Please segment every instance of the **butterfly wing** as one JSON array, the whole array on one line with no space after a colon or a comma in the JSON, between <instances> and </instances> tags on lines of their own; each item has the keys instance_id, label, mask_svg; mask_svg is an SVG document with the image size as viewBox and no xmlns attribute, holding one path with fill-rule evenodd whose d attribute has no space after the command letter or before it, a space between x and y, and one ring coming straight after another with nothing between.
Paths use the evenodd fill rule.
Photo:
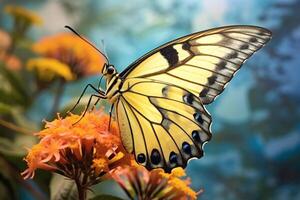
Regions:
<instances>
[{"instance_id":1,"label":"butterfly wing","mask_svg":"<svg viewBox=\"0 0 300 200\"><path fill-rule=\"evenodd\" d=\"M209 104L219 95L235 73L248 58L271 38L271 32L263 28L251 26L228 26L192 34L172 41L150 52L132 64L120 74L123 84L120 90L120 96L115 104L117 117L121 132L122 141L127 151L134 153L137 162L145 166L149 169L161 167L168 171L177 166L185 167L189 159L193 157L201 157L203 153L203 144L211 138L210 127L211 119L203 104Z\"/></svg>"},{"instance_id":2,"label":"butterfly wing","mask_svg":"<svg viewBox=\"0 0 300 200\"><path fill-rule=\"evenodd\" d=\"M150 52L132 64L120 74L123 79L130 78L144 78L161 81L179 86L184 88L195 95L200 97L203 104L209 104L223 91L225 86L231 79L235 73L248 58L270 40L271 36L271 32L264 28L252 26L227 26L213 29L188 35L170 42Z\"/></svg>"},{"instance_id":3,"label":"butterfly wing","mask_svg":"<svg viewBox=\"0 0 300 200\"><path fill-rule=\"evenodd\" d=\"M121 135L124 146L128 152L133 152L137 162L145 166L149 169L156 168L161 168L169 172L172 168L180 166L185 167L189 159L193 157L201 157L203 154L203 146L211 137L210 128L211 120L210 116L201 103L199 98L188 91L178 86L162 82L139 78L125 79L122 89L120 91L121 95L116 103L116 110L117 118L121 131Z\"/></svg>"}]
</instances>

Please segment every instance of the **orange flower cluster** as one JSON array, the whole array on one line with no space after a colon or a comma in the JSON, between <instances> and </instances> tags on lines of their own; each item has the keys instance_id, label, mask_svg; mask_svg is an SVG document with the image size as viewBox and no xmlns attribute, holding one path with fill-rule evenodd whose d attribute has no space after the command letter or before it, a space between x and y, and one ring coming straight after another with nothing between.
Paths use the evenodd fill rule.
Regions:
<instances>
[{"instance_id":1,"label":"orange flower cluster","mask_svg":"<svg viewBox=\"0 0 300 200\"><path fill-rule=\"evenodd\" d=\"M110 131L108 131L109 116L101 111L96 111L85 114L87 115L78 122L80 116L76 115L69 116L64 119L59 118L51 122L47 122L44 130L43 130L36 134L41 138L40 142L31 148L25 160L27 163L28 167L22 174L25 179L32 178L36 169L43 169L57 172L69 178L74 179L77 177L85 177L86 183L87 186L94 184L99 180L99 176L105 174L116 165L121 166L125 164L129 164L131 159L129 154L126 153L122 146L117 125L114 121L111 124Z\"/></svg>"},{"instance_id":2,"label":"orange flower cluster","mask_svg":"<svg viewBox=\"0 0 300 200\"><path fill-rule=\"evenodd\" d=\"M73 34L67 33L63 33L52 36L46 37L39 41L33 45L33 51L42 56L48 58L56 59L63 64L68 66L75 77L78 78L84 76L96 74L100 73L105 62L106 62L105 58L94 49L90 45ZM43 68L43 66L40 67Z\"/></svg>"},{"instance_id":3,"label":"orange flower cluster","mask_svg":"<svg viewBox=\"0 0 300 200\"><path fill-rule=\"evenodd\" d=\"M187 176L182 168L176 168L172 170L171 174L167 174L161 169L157 169L150 171L141 166L135 165L118 168L110 172L112 176L126 193L130 199L137 199L134 197L138 197L138 199L165 199L178 200L197 199L197 193L189 187L190 183L190 179L182 180L181 177Z\"/></svg>"}]
</instances>

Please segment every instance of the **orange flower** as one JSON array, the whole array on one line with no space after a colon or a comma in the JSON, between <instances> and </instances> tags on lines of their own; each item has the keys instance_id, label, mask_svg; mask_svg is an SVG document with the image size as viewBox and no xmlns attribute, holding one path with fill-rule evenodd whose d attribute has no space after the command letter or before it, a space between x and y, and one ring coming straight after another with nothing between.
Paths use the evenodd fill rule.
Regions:
<instances>
[{"instance_id":1,"label":"orange flower","mask_svg":"<svg viewBox=\"0 0 300 200\"><path fill-rule=\"evenodd\" d=\"M27 163L28 167L22 174L25 179L29 178L33 178L36 169L41 169L53 171L72 179L81 178L87 182L83 183L87 186L93 185L99 181L101 176L110 171L115 165L120 166L130 163L130 155L127 154L122 146L116 121L112 121L110 130L108 131L109 116L101 111L96 111L89 113L77 123L80 117L77 115L72 115L63 119L58 116L58 119L51 122L46 122L45 129L37 133L41 141L30 149L25 159Z\"/></svg>"},{"instance_id":2,"label":"orange flower","mask_svg":"<svg viewBox=\"0 0 300 200\"><path fill-rule=\"evenodd\" d=\"M0 62L3 62L8 69L12 70L16 70L16 71L21 69L21 62L19 58L13 55L8 55L4 53L1 55L0 53Z\"/></svg>"},{"instance_id":3,"label":"orange flower","mask_svg":"<svg viewBox=\"0 0 300 200\"><path fill-rule=\"evenodd\" d=\"M150 171L141 166L135 165L130 166L120 167L109 172L126 193L130 199L166 199L179 200L196 199L198 194L189 187L190 182L188 179L182 180L180 177L186 176L184 170L181 168L176 168L172 170L171 174L167 174L161 169L157 169Z\"/></svg>"},{"instance_id":4,"label":"orange flower","mask_svg":"<svg viewBox=\"0 0 300 200\"><path fill-rule=\"evenodd\" d=\"M83 41L74 34L65 33L61 33L53 36L46 37L39 41L33 45L33 51L43 56L48 58L52 58L56 59L70 67L71 71L75 76L79 77L96 74L100 73L105 62L105 60L102 55L101 55L94 49L90 45Z\"/></svg>"},{"instance_id":5,"label":"orange flower","mask_svg":"<svg viewBox=\"0 0 300 200\"><path fill-rule=\"evenodd\" d=\"M8 54L8 50L11 46L12 44L12 40L9 34L6 32L0 29L0 62L4 63L7 68L13 70L19 70L21 67L21 62L18 57L17 57L14 55Z\"/></svg>"},{"instance_id":6,"label":"orange flower","mask_svg":"<svg viewBox=\"0 0 300 200\"><path fill-rule=\"evenodd\" d=\"M6 51L11 45L11 38L9 34L7 32L0 29L0 54L1 56L1 52Z\"/></svg>"}]
</instances>

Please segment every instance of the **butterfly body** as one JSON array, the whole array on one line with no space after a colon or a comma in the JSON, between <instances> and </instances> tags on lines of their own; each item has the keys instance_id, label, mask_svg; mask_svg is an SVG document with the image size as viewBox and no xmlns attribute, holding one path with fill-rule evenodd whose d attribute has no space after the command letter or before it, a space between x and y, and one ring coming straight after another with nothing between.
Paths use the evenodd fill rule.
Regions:
<instances>
[{"instance_id":1,"label":"butterfly body","mask_svg":"<svg viewBox=\"0 0 300 200\"><path fill-rule=\"evenodd\" d=\"M106 78L106 85L105 98L114 105L116 117L120 128L123 145L128 152L133 153L137 162L149 169L162 168L167 172L176 167L185 167L190 158L203 156L203 145L211 139L211 118L204 105L211 103L223 90L226 85L248 57L263 46L271 38L271 33L263 28L252 26L227 26L213 29L188 35L170 42L155 49L139 59L119 74L112 65L106 64L101 72Z\"/></svg>"},{"instance_id":2,"label":"butterfly body","mask_svg":"<svg viewBox=\"0 0 300 200\"><path fill-rule=\"evenodd\" d=\"M109 79L107 79L106 89L107 88L105 93L106 97L112 105L115 101L119 98L120 93L120 89L123 83L123 82L120 78L118 73L116 71L114 74L113 73ZM111 67L113 67L112 65Z\"/></svg>"}]
</instances>

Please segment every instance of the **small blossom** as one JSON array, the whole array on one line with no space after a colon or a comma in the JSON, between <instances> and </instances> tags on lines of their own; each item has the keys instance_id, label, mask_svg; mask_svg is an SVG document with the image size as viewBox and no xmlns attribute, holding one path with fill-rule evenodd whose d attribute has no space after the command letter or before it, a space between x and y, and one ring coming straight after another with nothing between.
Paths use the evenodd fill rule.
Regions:
<instances>
[{"instance_id":1,"label":"small blossom","mask_svg":"<svg viewBox=\"0 0 300 200\"><path fill-rule=\"evenodd\" d=\"M67 33L63 33L52 36L46 37L39 41L33 45L33 51L42 56L55 59L68 66L71 70L72 74L78 78L83 76L92 75L100 73L105 61L103 57L88 44L80 39L76 35Z\"/></svg>"},{"instance_id":2,"label":"small blossom","mask_svg":"<svg viewBox=\"0 0 300 200\"><path fill-rule=\"evenodd\" d=\"M20 70L22 65L20 59L14 55L10 55L3 53L4 54L0 54L0 62L3 62L8 69L17 71Z\"/></svg>"},{"instance_id":3,"label":"small blossom","mask_svg":"<svg viewBox=\"0 0 300 200\"><path fill-rule=\"evenodd\" d=\"M0 29L0 62L4 63L5 67L12 70L19 70L21 67L21 63L20 59L16 56L8 53L8 51L12 44L12 40L9 34L6 32Z\"/></svg>"},{"instance_id":4,"label":"small blossom","mask_svg":"<svg viewBox=\"0 0 300 200\"><path fill-rule=\"evenodd\" d=\"M0 29L0 54L1 56L1 52L6 51L11 45L11 41L12 43L10 35L5 31Z\"/></svg>"},{"instance_id":5,"label":"small blossom","mask_svg":"<svg viewBox=\"0 0 300 200\"><path fill-rule=\"evenodd\" d=\"M12 16L17 20L21 20L25 22L25 23L37 25L41 25L42 23L42 19L37 15L33 12L23 7L12 5L7 5L4 9L4 11Z\"/></svg>"},{"instance_id":6,"label":"small blossom","mask_svg":"<svg viewBox=\"0 0 300 200\"><path fill-rule=\"evenodd\" d=\"M171 174L166 173L161 169L157 169L150 171L141 166L135 165L130 166L120 167L110 172L112 176L132 200L136 198L141 199L169 199L178 200L197 199L197 193L189 187L190 181L187 179L184 180L180 178L186 175L182 168L174 169L172 170Z\"/></svg>"},{"instance_id":7,"label":"small blossom","mask_svg":"<svg viewBox=\"0 0 300 200\"><path fill-rule=\"evenodd\" d=\"M26 65L27 69L32 71L36 71L40 80L49 81L53 80L56 77L60 77L64 78L67 81L73 80L74 76L71 71L68 65L65 64L55 59L47 58L32 58L34 59L29 59Z\"/></svg>"},{"instance_id":8,"label":"small blossom","mask_svg":"<svg viewBox=\"0 0 300 200\"><path fill-rule=\"evenodd\" d=\"M106 158L97 158L99 159L94 159L93 162L93 167L95 170L96 175L100 175L100 173L107 171L109 171L108 163L108 159Z\"/></svg>"}]
</instances>

